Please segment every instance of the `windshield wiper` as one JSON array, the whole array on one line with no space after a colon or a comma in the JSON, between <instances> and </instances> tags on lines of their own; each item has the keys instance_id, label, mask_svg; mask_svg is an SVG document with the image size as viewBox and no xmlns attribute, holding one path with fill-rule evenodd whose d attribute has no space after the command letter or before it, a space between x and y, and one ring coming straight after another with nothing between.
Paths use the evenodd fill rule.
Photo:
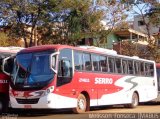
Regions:
<instances>
[{"instance_id":1,"label":"windshield wiper","mask_svg":"<svg viewBox=\"0 0 160 119\"><path fill-rule=\"evenodd\" d=\"M25 69L22 67L20 67L22 66L17 63L17 68L15 74L13 78L14 78L14 83L15 85L18 75L20 78L24 78L24 80L27 80L28 75L29 77L30 72L29 71L29 67ZM20 75L19 76L19 74L20 74ZM25 84L25 81L24 82Z\"/></svg>"}]
</instances>

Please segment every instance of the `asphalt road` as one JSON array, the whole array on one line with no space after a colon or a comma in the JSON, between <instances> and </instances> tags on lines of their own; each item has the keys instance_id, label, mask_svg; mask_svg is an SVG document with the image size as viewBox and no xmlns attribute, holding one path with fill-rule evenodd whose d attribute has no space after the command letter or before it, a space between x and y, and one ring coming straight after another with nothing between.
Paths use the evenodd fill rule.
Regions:
<instances>
[{"instance_id":1,"label":"asphalt road","mask_svg":"<svg viewBox=\"0 0 160 119\"><path fill-rule=\"evenodd\" d=\"M113 107L109 106L94 108L90 109L92 110L83 114L75 114L70 110L14 110L9 113L3 114L2 114L1 118L4 119L98 119L96 118L103 119L141 119L160 119L160 104L145 104L141 105L140 105L136 108L132 109L128 108L124 108L123 106L119 105Z\"/></svg>"}]
</instances>

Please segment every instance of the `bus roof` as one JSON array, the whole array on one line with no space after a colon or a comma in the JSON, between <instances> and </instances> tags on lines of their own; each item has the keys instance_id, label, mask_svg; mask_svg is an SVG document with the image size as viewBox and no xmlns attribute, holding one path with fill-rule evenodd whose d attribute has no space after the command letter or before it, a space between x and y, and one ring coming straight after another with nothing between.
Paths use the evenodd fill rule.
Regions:
<instances>
[{"instance_id":1,"label":"bus roof","mask_svg":"<svg viewBox=\"0 0 160 119\"><path fill-rule=\"evenodd\" d=\"M65 48L70 48L75 50L88 51L93 53L97 53L108 54L117 55L117 52L113 50L101 48L92 46L80 46L76 47L67 45L62 45L58 44L56 45L43 45L30 47L20 51L23 52L27 52L40 51L49 50L60 49L58 50Z\"/></svg>"},{"instance_id":2,"label":"bus roof","mask_svg":"<svg viewBox=\"0 0 160 119\"><path fill-rule=\"evenodd\" d=\"M141 60L146 61L153 62L155 61L140 58L136 56L129 56L121 55L117 54L117 52L113 50L101 48L96 47L92 46L81 46L77 47L66 45L57 44L55 45L45 45L35 46L24 49L19 52L20 53L32 52L35 51L35 52L47 50L56 50L54 49L60 50L64 48L68 48L76 50L84 51L92 53L98 53L104 55L116 56L129 59Z\"/></svg>"},{"instance_id":3,"label":"bus roof","mask_svg":"<svg viewBox=\"0 0 160 119\"><path fill-rule=\"evenodd\" d=\"M20 53L32 52L35 51L35 52L47 50L53 50L58 49L69 48L73 48L71 49L75 48L73 46L63 45L58 44L56 45L43 45L37 46L29 47L20 51Z\"/></svg>"},{"instance_id":4,"label":"bus roof","mask_svg":"<svg viewBox=\"0 0 160 119\"><path fill-rule=\"evenodd\" d=\"M80 46L78 47L82 48L89 50L92 50L104 53L113 55L117 55L117 52L114 50L107 49L98 47L90 46Z\"/></svg>"},{"instance_id":5,"label":"bus roof","mask_svg":"<svg viewBox=\"0 0 160 119\"><path fill-rule=\"evenodd\" d=\"M0 47L0 52L12 53L16 53L21 50L25 48L19 47L10 46L8 47Z\"/></svg>"}]
</instances>

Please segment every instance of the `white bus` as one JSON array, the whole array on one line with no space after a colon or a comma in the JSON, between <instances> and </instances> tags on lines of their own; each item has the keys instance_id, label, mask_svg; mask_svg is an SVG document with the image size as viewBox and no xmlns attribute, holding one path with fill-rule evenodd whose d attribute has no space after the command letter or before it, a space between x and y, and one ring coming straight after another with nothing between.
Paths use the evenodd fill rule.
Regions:
<instances>
[{"instance_id":1,"label":"white bus","mask_svg":"<svg viewBox=\"0 0 160 119\"><path fill-rule=\"evenodd\" d=\"M156 66L154 61L143 59L137 57L133 57L118 55L115 51L92 47L74 47L66 45L46 45L42 46L39 46L27 48L19 52L16 56L15 64L14 65L14 69L11 75L10 94L10 99L12 108L16 108L49 109L54 109L73 108L74 112L81 113L89 110L93 106L112 105L119 104L123 104L127 106L132 108L137 106L141 102L146 102L157 98L158 91L157 90L157 79Z\"/></svg>"}]
</instances>

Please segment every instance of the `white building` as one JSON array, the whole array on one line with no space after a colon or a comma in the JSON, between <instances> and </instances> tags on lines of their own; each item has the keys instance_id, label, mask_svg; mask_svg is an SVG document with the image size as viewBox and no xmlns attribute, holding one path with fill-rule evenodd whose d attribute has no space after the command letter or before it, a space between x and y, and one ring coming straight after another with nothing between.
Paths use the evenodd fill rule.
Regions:
<instances>
[{"instance_id":1,"label":"white building","mask_svg":"<svg viewBox=\"0 0 160 119\"><path fill-rule=\"evenodd\" d=\"M147 25L149 22L149 21L147 17L145 18L145 22L144 21L142 18L142 16L138 15L134 17L133 29L140 32L147 34L149 33L147 33L147 29L145 23L146 21ZM154 26L154 25L150 23L149 25L149 29L150 35L152 35L156 34L160 32L160 26Z\"/></svg>"}]
</instances>

